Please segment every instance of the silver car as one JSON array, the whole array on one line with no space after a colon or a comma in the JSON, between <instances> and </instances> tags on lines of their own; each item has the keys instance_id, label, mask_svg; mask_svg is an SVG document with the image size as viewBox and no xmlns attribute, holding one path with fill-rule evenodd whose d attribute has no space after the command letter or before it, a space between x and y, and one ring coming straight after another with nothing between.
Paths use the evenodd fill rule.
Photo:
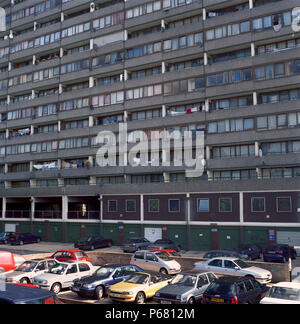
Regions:
<instances>
[{"instance_id":1,"label":"silver car","mask_svg":"<svg viewBox=\"0 0 300 324\"><path fill-rule=\"evenodd\" d=\"M135 265L145 270L159 272L166 274L178 274L181 270L181 265L177 261L170 257L167 253L163 252L155 252L144 250L146 251L139 251L135 252L131 259L130 263Z\"/></svg>"},{"instance_id":2,"label":"silver car","mask_svg":"<svg viewBox=\"0 0 300 324\"><path fill-rule=\"evenodd\" d=\"M143 250L147 248L149 244L152 244L146 238L140 237L133 237L135 238L131 238L120 246L124 252L134 252L138 250Z\"/></svg>"},{"instance_id":3,"label":"silver car","mask_svg":"<svg viewBox=\"0 0 300 324\"><path fill-rule=\"evenodd\" d=\"M54 259L32 259L34 260L26 261L20 265L12 272L8 273L5 275L6 279L6 282L21 283L27 283L27 284L31 283L33 278L38 275L40 275L44 273L50 269L58 263L58 261Z\"/></svg>"},{"instance_id":4,"label":"silver car","mask_svg":"<svg viewBox=\"0 0 300 324\"><path fill-rule=\"evenodd\" d=\"M90 262L82 261L68 261L66 262L59 262L48 271L41 275L34 277L33 284L37 285L40 288L50 290L57 294L61 291L62 288L70 288L74 281L92 275L97 267L94 267Z\"/></svg>"},{"instance_id":5,"label":"silver car","mask_svg":"<svg viewBox=\"0 0 300 324\"><path fill-rule=\"evenodd\" d=\"M177 274L168 285L162 288L155 293L154 300L162 304L193 304L201 301L203 293L212 282L218 278L214 273L210 272L204 272L200 270L192 270L187 272Z\"/></svg>"},{"instance_id":6,"label":"silver car","mask_svg":"<svg viewBox=\"0 0 300 324\"><path fill-rule=\"evenodd\" d=\"M236 258L224 257L214 258L204 262L198 262L194 264L196 269L200 269L206 271L211 271L217 274L235 276L248 276L254 278L262 284L270 283L272 279L272 275L270 271L261 268L248 265L247 263L241 260Z\"/></svg>"}]
</instances>

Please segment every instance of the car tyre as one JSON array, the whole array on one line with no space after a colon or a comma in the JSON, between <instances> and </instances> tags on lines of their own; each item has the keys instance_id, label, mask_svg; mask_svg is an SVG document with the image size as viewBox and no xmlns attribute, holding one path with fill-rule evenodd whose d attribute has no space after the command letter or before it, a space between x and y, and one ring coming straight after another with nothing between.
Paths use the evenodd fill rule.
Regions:
<instances>
[{"instance_id":1,"label":"car tyre","mask_svg":"<svg viewBox=\"0 0 300 324\"><path fill-rule=\"evenodd\" d=\"M51 292L52 291L56 294L57 294L61 291L61 287L62 288L60 283L54 283L51 288Z\"/></svg>"},{"instance_id":2,"label":"car tyre","mask_svg":"<svg viewBox=\"0 0 300 324\"><path fill-rule=\"evenodd\" d=\"M20 279L20 283L25 284L29 284L30 282L30 280L28 278L24 277Z\"/></svg>"},{"instance_id":3,"label":"car tyre","mask_svg":"<svg viewBox=\"0 0 300 324\"><path fill-rule=\"evenodd\" d=\"M195 304L195 300L194 297L190 297L187 302L187 304Z\"/></svg>"},{"instance_id":4,"label":"car tyre","mask_svg":"<svg viewBox=\"0 0 300 324\"><path fill-rule=\"evenodd\" d=\"M135 303L138 304L144 304L145 302L145 294L142 292L138 292L135 299Z\"/></svg>"},{"instance_id":5,"label":"car tyre","mask_svg":"<svg viewBox=\"0 0 300 324\"><path fill-rule=\"evenodd\" d=\"M165 268L161 268L159 272L163 274L166 274L167 276L168 272Z\"/></svg>"},{"instance_id":6,"label":"car tyre","mask_svg":"<svg viewBox=\"0 0 300 324\"><path fill-rule=\"evenodd\" d=\"M95 250L95 249L94 245L91 245L91 249L90 247L91 251Z\"/></svg>"},{"instance_id":7,"label":"car tyre","mask_svg":"<svg viewBox=\"0 0 300 324\"><path fill-rule=\"evenodd\" d=\"M104 297L104 288L102 286L98 286L95 291L95 295L96 299L100 300L101 299Z\"/></svg>"},{"instance_id":8,"label":"car tyre","mask_svg":"<svg viewBox=\"0 0 300 324\"><path fill-rule=\"evenodd\" d=\"M25 242L21 241L19 243L21 246L25 244L23 243Z\"/></svg>"}]
</instances>

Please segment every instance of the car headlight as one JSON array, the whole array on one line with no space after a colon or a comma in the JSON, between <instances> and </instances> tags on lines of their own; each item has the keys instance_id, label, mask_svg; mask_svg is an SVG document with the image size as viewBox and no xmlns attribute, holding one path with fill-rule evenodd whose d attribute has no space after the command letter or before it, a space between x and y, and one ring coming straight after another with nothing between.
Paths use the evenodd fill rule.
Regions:
<instances>
[{"instance_id":1,"label":"car headlight","mask_svg":"<svg viewBox=\"0 0 300 324\"><path fill-rule=\"evenodd\" d=\"M93 287L93 285L91 284L84 284L83 286L84 288L88 288L89 289Z\"/></svg>"},{"instance_id":2,"label":"car headlight","mask_svg":"<svg viewBox=\"0 0 300 324\"><path fill-rule=\"evenodd\" d=\"M156 292L155 295L156 297L160 297L160 293L158 292Z\"/></svg>"},{"instance_id":3,"label":"car headlight","mask_svg":"<svg viewBox=\"0 0 300 324\"><path fill-rule=\"evenodd\" d=\"M133 292L131 291L127 292L124 292L121 294L126 295L133 295Z\"/></svg>"},{"instance_id":4,"label":"car headlight","mask_svg":"<svg viewBox=\"0 0 300 324\"><path fill-rule=\"evenodd\" d=\"M177 295L176 298L177 300L181 300L181 295Z\"/></svg>"},{"instance_id":5,"label":"car headlight","mask_svg":"<svg viewBox=\"0 0 300 324\"><path fill-rule=\"evenodd\" d=\"M41 280L41 283L44 284L48 284L48 281L46 280Z\"/></svg>"}]
</instances>

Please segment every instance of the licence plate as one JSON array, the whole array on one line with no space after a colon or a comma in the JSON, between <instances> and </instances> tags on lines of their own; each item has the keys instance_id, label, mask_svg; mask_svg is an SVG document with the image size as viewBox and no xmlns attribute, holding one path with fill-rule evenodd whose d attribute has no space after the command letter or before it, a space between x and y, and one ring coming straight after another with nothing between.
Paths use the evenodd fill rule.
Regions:
<instances>
[{"instance_id":1,"label":"licence plate","mask_svg":"<svg viewBox=\"0 0 300 324\"><path fill-rule=\"evenodd\" d=\"M110 292L110 296L113 297L120 297L120 295L119 294L111 293Z\"/></svg>"},{"instance_id":2,"label":"licence plate","mask_svg":"<svg viewBox=\"0 0 300 324\"><path fill-rule=\"evenodd\" d=\"M270 251L269 250L269 254L276 254L276 252Z\"/></svg>"},{"instance_id":3,"label":"licence plate","mask_svg":"<svg viewBox=\"0 0 300 324\"><path fill-rule=\"evenodd\" d=\"M163 301L162 299L161 304L171 304L171 302L169 301Z\"/></svg>"},{"instance_id":4,"label":"licence plate","mask_svg":"<svg viewBox=\"0 0 300 324\"><path fill-rule=\"evenodd\" d=\"M212 303L213 302L224 303L224 299L215 298L211 298Z\"/></svg>"}]
</instances>

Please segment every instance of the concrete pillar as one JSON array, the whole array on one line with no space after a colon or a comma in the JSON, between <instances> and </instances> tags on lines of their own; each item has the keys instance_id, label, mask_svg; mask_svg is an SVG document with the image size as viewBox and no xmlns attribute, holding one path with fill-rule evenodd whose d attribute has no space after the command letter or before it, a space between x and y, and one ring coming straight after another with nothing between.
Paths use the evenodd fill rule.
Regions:
<instances>
[{"instance_id":1,"label":"concrete pillar","mask_svg":"<svg viewBox=\"0 0 300 324\"><path fill-rule=\"evenodd\" d=\"M209 104L209 99L205 99L205 111L208 112L210 111Z\"/></svg>"},{"instance_id":2,"label":"concrete pillar","mask_svg":"<svg viewBox=\"0 0 300 324\"><path fill-rule=\"evenodd\" d=\"M207 20L206 19L206 8L203 8L202 12L203 11L202 15L203 13L203 21Z\"/></svg>"},{"instance_id":3,"label":"concrete pillar","mask_svg":"<svg viewBox=\"0 0 300 324\"><path fill-rule=\"evenodd\" d=\"M258 103L257 92L253 92L253 105L257 105Z\"/></svg>"},{"instance_id":4,"label":"concrete pillar","mask_svg":"<svg viewBox=\"0 0 300 324\"><path fill-rule=\"evenodd\" d=\"M64 20L64 14L65 13L61 12L61 22L65 21Z\"/></svg>"},{"instance_id":5,"label":"concrete pillar","mask_svg":"<svg viewBox=\"0 0 300 324\"><path fill-rule=\"evenodd\" d=\"M6 197L2 197L2 219L4 219L6 215Z\"/></svg>"},{"instance_id":6,"label":"concrete pillar","mask_svg":"<svg viewBox=\"0 0 300 324\"><path fill-rule=\"evenodd\" d=\"M35 90L32 90L31 97L32 100L35 99Z\"/></svg>"},{"instance_id":7,"label":"concrete pillar","mask_svg":"<svg viewBox=\"0 0 300 324\"><path fill-rule=\"evenodd\" d=\"M210 146L206 146L206 160L212 159L211 158L211 150Z\"/></svg>"},{"instance_id":8,"label":"concrete pillar","mask_svg":"<svg viewBox=\"0 0 300 324\"><path fill-rule=\"evenodd\" d=\"M249 8L252 9L254 8L254 1L256 0L249 0Z\"/></svg>"},{"instance_id":9,"label":"concrete pillar","mask_svg":"<svg viewBox=\"0 0 300 324\"><path fill-rule=\"evenodd\" d=\"M67 221L68 217L68 197L64 195L63 197L62 195L62 219L63 221Z\"/></svg>"},{"instance_id":10,"label":"concrete pillar","mask_svg":"<svg viewBox=\"0 0 300 324\"><path fill-rule=\"evenodd\" d=\"M63 92L63 87L61 83L59 85L59 94L62 94Z\"/></svg>"},{"instance_id":11,"label":"concrete pillar","mask_svg":"<svg viewBox=\"0 0 300 324\"><path fill-rule=\"evenodd\" d=\"M251 55L253 58L256 54L255 49L255 44L253 43L251 43Z\"/></svg>"},{"instance_id":12,"label":"concrete pillar","mask_svg":"<svg viewBox=\"0 0 300 324\"><path fill-rule=\"evenodd\" d=\"M58 132L61 132L61 121L59 119L58 124Z\"/></svg>"},{"instance_id":13,"label":"concrete pillar","mask_svg":"<svg viewBox=\"0 0 300 324\"><path fill-rule=\"evenodd\" d=\"M208 64L208 56L206 52L204 54L204 65L207 66Z\"/></svg>"},{"instance_id":14,"label":"concrete pillar","mask_svg":"<svg viewBox=\"0 0 300 324\"><path fill-rule=\"evenodd\" d=\"M36 63L36 55L33 55L32 60L32 64L35 65Z\"/></svg>"},{"instance_id":15,"label":"concrete pillar","mask_svg":"<svg viewBox=\"0 0 300 324\"><path fill-rule=\"evenodd\" d=\"M170 174L168 172L165 172L163 173L164 181L165 182L167 183L170 182Z\"/></svg>"},{"instance_id":16,"label":"concrete pillar","mask_svg":"<svg viewBox=\"0 0 300 324\"><path fill-rule=\"evenodd\" d=\"M9 140L9 129L6 129L6 136L5 134L7 140L8 138Z\"/></svg>"},{"instance_id":17,"label":"concrete pillar","mask_svg":"<svg viewBox=\"0 0 300 324\"><path fill-rule=\"evenodd\" d=\"M89 116L89 127L93 127L94 125L94 120L93 116Z\"/></svg>"},{"instance_id":18,"label":"concrete pillar","mask_svg":"<svg viewBox=\"0 0 300 324\"><path fill-rule=\"evenodd\" d=\"M4 166L4 173L7 174L8 172L8 166L7 162Z\"/></svg>"},{"instance_id":19,"label":"concrete pillar","mask_svg":"<svg viewBox=\"0 0 300 324\"><path fill-rule=\"evenodd\" d=\"M34 127L32 124L30 127L30 135L34 135Z\"/></svg>"},{"instance_id":20,"label":"concrete pillar","mask_svg":"<svg viewBox=\"0 0 300 324\"><path fill-rule=\"evenodd\" d=\"M257 178L258 179L262 179L262 169L260 168L256 168Z\"/></svg>"},{"instance_id":21,"label":"concrete pillar","mask_svg":"<svg viewBox=\"0 0 300 324\"><path fill-rule=\"evenodd\" d=\"M10 61L8 64L8 71L11 71L12 67L12 63Z\"/></svg>"},{"instance_id":22,"label":"concrete pillar","mask_svg":"<svg viewBox=\"0 0 300 324\"><path fill-rule=\"evenodd\" d=\"M34 218L35 208L35 198L33 197L32 196L30 200L31 204L31 220L35 219ZM32 181L31 179L30 182Z\"/></svg>"},{"instance_id":23,"label":"concrete pillar","mask_svg":"<svg viewBox=\"0 0 300 324\"><path fill-rule=\"evenodd\" d=\"M166 64L163 60L162 65L162 74L165 74L166 72Z\"/></svg>"},{"instance_id":24,"label":"concrete pillar","mask_svg":"<svg viewBox=\"0 0 300 324\"><path fill-rule=\"evenodd\" d=\"M167 115L167 106L166 105L162 105L162 117L166 117Z\"/></svg>"},{"instance_id":25,"label":"concrete pillar","mask_svg":"<svg viewBox=\"0 0 300 324\"><path fill-rule=\"evenodd\" d=\"M255 155L256 157L260 157L260 143L256 141L255 144Z\"/></svg>"},{"instance_id":26,"label":"concrete pillar","mask_svg":"<svg viewBox=\"0 0 300 324\"><path fill-rule=\"evenodd\" d=\"M128 30L125 29L124 32L124 41L127 41L128 39Z\"/></svg>"},{"instance_id":27,"label":"concrete pillar","mask_svg":"<svg viewBox=\"0 0 300 324\"><path fill-rule=\"evenodd\" d=\"M63 57L64 53L64 52L63 48L60 48L60 57Z\"/></svg>"},{"instance_id":28,"label":"concrete pillar","mask_svg":"<svg viewBox=\"0 0 300 324\"><path fill-rule=\"evenodd\" d=\"M128 79L128 71L126 68L124 71L124 76L123 77L124 81L127 81Z\"/></svg>"},{"instance_id":29,"label":"concrete pillar","mask_svg":"<svg viewBox=\"0 0 300 324\"><path fill-rule=\"evenodd\" d=\"M33 166L34 162L32 161L30 161L30 172L34 171L33 170Z\"/></svg>"},{"instance_id":30,"label":"concrete pillar","mask_svg":"<svg viewBox=\"0 0 300 324\"><path fill-rule=\"evenodd\" d=\"M128 111L125 110L124 113L124 122L127 122L128 120Z\"/></svg>"},{"instance_id":31,"label":"concrete pillar","mask_svg":"<svg viewBox=\"0 0 300 324\"><path fill-rule=\"evenodd\" d=\"M59 159L57 161L57 166L58 170L61 170L62 168L62 161L63 160Z\"/></svg>"},{"instance_id":32,"label":"concrete pillar","mask_svg":"<svg viewBox=\"0 0 300 324\"><path fill-rule=\"evenodd\" d=\"M213 181L213 172L209 170L207 170L208 180L209 181Z\"/></svg>"},{"instance_id":33,"label":"concrete pillar","mask_svg":"<svg viewBox=\"0 0 300 324\"><path fill-rule=\"evenodd\" d=\"M93 50L94 46L94 40L92 39L90 39L90 50Z\"/></svg>"},{"instance_id":34,"label":"concrete pillar","mask_svg":"<svg viewBox=\"0 0 300 324\"><path fill-rule=\"evenodd\" d=\"M95 87L94 86L95 78L93 77L89 77L89 88Z\"/></svg>"}]
</instances>

